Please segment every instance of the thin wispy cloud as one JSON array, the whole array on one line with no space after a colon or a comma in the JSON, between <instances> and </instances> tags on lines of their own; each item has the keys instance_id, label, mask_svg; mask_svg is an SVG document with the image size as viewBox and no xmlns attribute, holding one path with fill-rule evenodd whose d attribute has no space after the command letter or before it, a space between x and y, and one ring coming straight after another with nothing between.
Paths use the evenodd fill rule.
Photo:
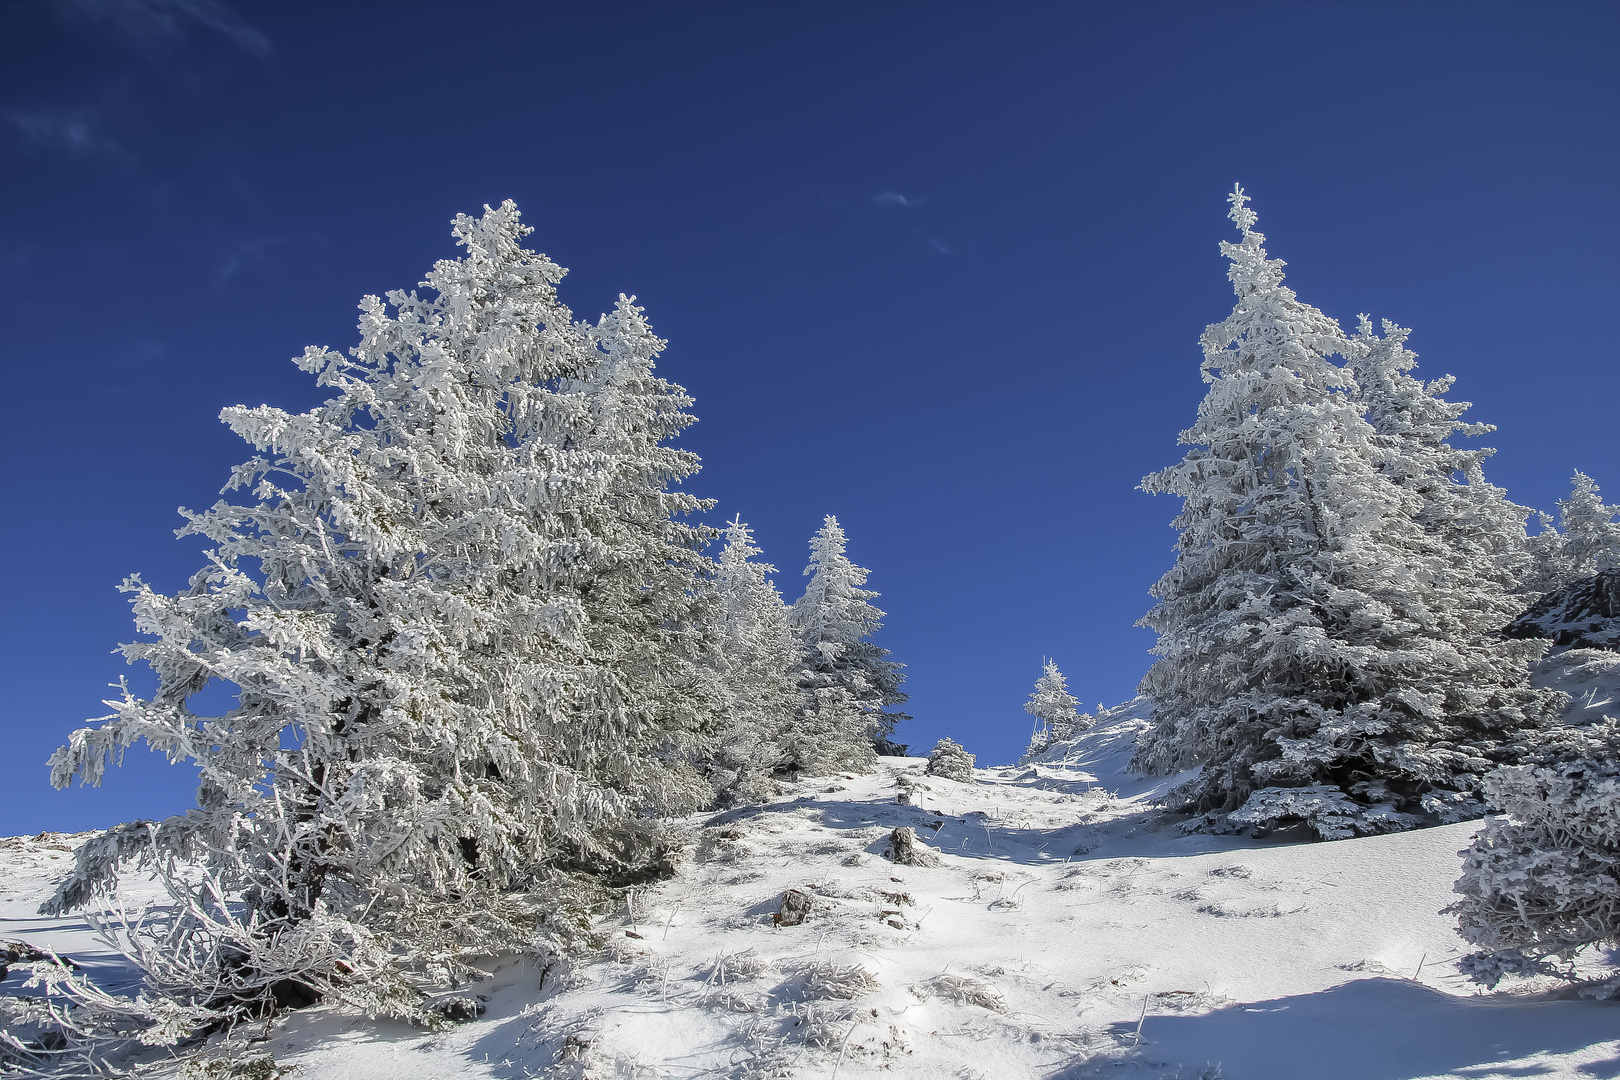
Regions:
<instances>
[{"instance_id":1,"label":"thin wispy cloud","mask_svg":"<svg viewBox=\"0 0 1620 1080\"><path fill-rule=\"evenodd\" d=\"M283 237L262 237L242 242L236 245L216 267L214 278L215 288L222 288L243 271L251 267L268 261L270 250L286 242Z\"/></svg>"},{"instance_id":2,"label":"thin wispy cloud","mask_svg":"<svg viewBox=\"0 0 1620 1080\"><path fill-rule=\"evenodd\" d=\"M216 33L240 49L264 61L273 51L272 43L264 33L244 20L228 5L218 0L52 0L52 9L60 19L71 24L90 26L107 31L132 50L151 60L165 53L183 39L190 30L198 28Z\"/></svg>"},{"instance_id":3,"label":"thin wispy cloud","mask_svg":"<svg viewBox=\"0 0 1620 1080\"><path fill-rule=\"evenodd\" d=\"M102 130L95 113L80 110L38 109L34 110L13 110L2 114L6 123L21 134L29 144L63 153L81 160L94 160L126 166L134 163L134 155Z\"/></svg>"},{"instance_id":4,"label":"thin wispy cloud","mask_svg":"<svg viewBox=\"0 0 1620 1080\"><path fill-rule=\"evenodd\" d=\"M878 205L899 207L905 209L911 209L921 206L927 201L926 196L910 197L903 194L890 191L885 191L872 195L872 202Z\"/></svg>"},{"instance_id":5,"label":"thin wispy cloud","mask_svg":"<svg viewBox=\"0 0 1620 1080\"><path fill-rule=\"evenodd\" d=\"M925 233L920 234L935 251L941 254L949 256L953 254L952 249L943 242L929 234Z\"/></svg>"}]
</instances>

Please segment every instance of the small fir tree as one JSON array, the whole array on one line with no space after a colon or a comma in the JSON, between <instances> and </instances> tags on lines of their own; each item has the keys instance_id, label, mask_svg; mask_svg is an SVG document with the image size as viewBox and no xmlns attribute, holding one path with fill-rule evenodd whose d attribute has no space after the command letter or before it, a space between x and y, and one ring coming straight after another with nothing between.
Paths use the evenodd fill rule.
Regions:
<instances>
[{"instance_id":1,"label":"small fir tree","mask_svg":"<svg viewBox=\"0 0 1620 1080\"><path fill-rule=\"evenodd\" d=\"M939 740L929 756L926 773L963 783L973 783L973 772L976 756L965 751L964 746L947 737Z\"/></svg>"},{"instance_id":2,"label":"small fir tree","mask_svg":"<svg viewBox=\"0 0 1620 1080\"><path fill-rule=\"evenodd\" d=\"M1620 508L1606 504L1601 500L1599 487L1592 478L1578 470L1572 476L1570 496L1558 502L1561 540L1557 547L1553 588L1561 587L1620 565L1620 523L1615 520Z\"/></svg>"},{"instance_id":3,"label":"small fir tree","mask_svg":"<svg viewBox=\"0 0 1620 1080\"><path fill-rule=\"evenodd\" d=\"M775 792L771 776L785 765L784 743L788 740L799 700L795 673L800 657L799 641L789 622L789 611L769 576L776 567L754 559L760 552L747 525L738 518L730 523L724 533L725 544L717 560L714 583L717 642L713 663L719 686L720 719L705 759L713 786L726 802L758 800Z\"/></svg>"},{"instance_id":4,"label":"small fir tree","mask_svg":"<svg viewBox=\"0 0 1620 1080\"><path fill-rule=\"evenodd\" d=\"M800 694L799 716L786 746L788 768L817 774L841 768L862 769L870 767L875 746L891 752L897 748L888 739L898 722L910 717L889 709L908 700L900 688L903 678L900 664L887 659L889 652L868 640L881 628L884 613L869 602L879 594L864 587L869 571L852 563L845 552L847 538L835 517L828 515L812 540L806 592L791 608L791 623L800 638L801 654L798 679Z\"/></svg>"},{"instance_id":5,"label":"small fir tree","mask_svg":"<svg viewBox=\"0 0 1620 1080\"><path fill-rule=\"evenodd\" d=\"M1066 691L1067 680L1054 661L1045 659L1043 673L1037 680L1031 695L1023 710L1035 718L1037 726L1032 734L1031 744L1025 755L1026 759L1040 752L1055 742L1072 739L1090 726L1089 720L1080 713L1078 700Z\"/></svg>"},{"instance_id":6,"label":"small fir tree","mask_svg":"<svg viewBox=\"0 0 1620 1080\"><path fill-rule=\"evenodd\" d=\"M697 469L696 457L661 445L689 422L684 391L649 375L660 343L626 299L596 326L576 322L555 293L565 270L519 243L528 232L511 202L453 223L464 257L439 262L423 283L429 294L398 291L361 301L360 344L347 356L312 346L298 363L334 395L308 414L237 406L221 417L257 451L227 485L250 496L190 514L182 532L210 542L204 567L173 597L129 579L139 640L122 650L157 673L158 691L143 699L126 689L99 724L77 731L51 761L53 783L101 783L107 766L138 740L200 770L197 808L160 822L119 828L80 849L75 872L46 909L57 912L95 902L133 864L156 868L170 888L174 911L157 936L133 942L147 968L148 1001L216 1019L329 995L370 1010L420 1016L423 989L457 980L475 955L557 941L568 867L610 869L651 858L658 834L649 817L695 809L709 794L680 752L708 720L693 669L703 636L694 627L703 535L673 517L708 504L668 489ZM236 706L220 717L196 716L187 703L211 681L236 687Z\"/></svg>"}]
</instances>

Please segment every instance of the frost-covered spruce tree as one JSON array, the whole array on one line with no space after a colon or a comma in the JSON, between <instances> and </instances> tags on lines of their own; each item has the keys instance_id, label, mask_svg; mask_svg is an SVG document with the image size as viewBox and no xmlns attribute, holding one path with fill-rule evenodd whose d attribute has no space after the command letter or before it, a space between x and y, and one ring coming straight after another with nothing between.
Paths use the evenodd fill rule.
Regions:
<instances>
[{"instance_id":1,"label":"frost-covered spruce tree","mask_svg":"<svg viewBox=\"0 0 1620 1080\"><path fill-rule=\"evenodd\" d=\"M787 768L814 774L841 769L864 769L871 765L875 748L892 753L899 749L887 739L906 714L887 710L908 700L900 689L902 665L887 659L889 652L868 640L881 628L884 613L869 602L879 594L864 587L869 571L852 563L846 553L846 535L834 516L829 515L811 541L811 557L804 573L811 578L804 595L792 606L790 616L801 645L798 679L800 697L798 716L785 746Z\"/></svg>"},{"instance_id":2,"label":"frost-covered spruce tree","mask_svg":"<svg viewBox=\"0 0 1620 1080\"><path fill-rule=\"evenodd\" d=\"M53 913L93 903L134 865L164 873L175 905L158 938L139 941L151 991L219 1015L330 995L375 1011L417 1012L422 990L455 979L472 955L555 942L566 879L557 867L613 867L652 842L647 817L700 805L707 792L680 752L703 721L691 698L700 535L671 517L701 504L667 488L697 469L696 458L660 445L688 422L683 391L648 374L660 345L626 299L596 326L576 322L555 292L565 270L519 243L528 232L511 202L453 223L464 257L439 262L417 291L361 301L360 344L347 355L312 346L298 363L334 396L303 415L264 406L226 408L221 418L258 452L234 471L227 489L248 495L187 516L182 531L212 545L188 587L172 597L129 578L139 639L122 652L154 669L159 688L147 699L126 690L97 725L77 731L51 761L53 783L101 783L107 766L139 741L200 769L197 808L160 822L121 828L81 848L74 874L46 907ZM235 688L236 706L220 717L194 715L188 701L212 681Z\"/></svg>"},{"instance_id":3,"label":"frost-covered spruce tree","mask_svg":"<svg viewBox=\"0 0 1620 1080\"><path fill-rule=\"evenodd\" d=\"M1323 838L1392 830L1479 812L1479 778L1513 753L1517 731L1542 720L1499 702L1477 714L1453 714L1441 680L1466 669L1425 594L1425 583L1441 574L1446 553L1418 524L1424 501L1378 468L1378 438L1361 413L1352 376L1328 358L1356 351L1336 323L1283 286L1282 261L1269 259L1241 188L1230 199L1241 240L1223 244L1237 301L1231 317L1205 330L1203 374L1209 388L1194 425L1180 436L1190 448L1181 463L1144 479L1143 490L1183 497L1176 562L1151 590L1158 603L1142 621L1160 634L1142 691L1156 702L1156 723L1138 747L1137 766L1160 773L1203 767L1170 798L1175 809L1205 813L1205 828L1268 827L1302 821Z\"/></svg>"},{"instance_id":4,"label":"frost-covered spruce tree","mask_svg":"<svg viewBox=\"0 0 1620 1080\"><path fill-rule=\"evenodd\" d=\"M610 748L613 770L632 782L640 805L614 829L586 831L573 855L578 864L600 871L635 871L661 843L661 815L695 808L712 794L690 761L704 734L715 721L718 702L702 663L712 647L708 593L703 587L714 567L700 552L716 532L681 519L714 504L676 488L701 467L697 455L669 443L696 419L686 411L693 403L685 388L654 375L656 359L667 343L654 334L631 296L620 295L613 311L585 330L589 359L582 376L563 380L558 393L585 406L581 430L567 432L561 442L594 463L595 498L580 505L578 524L594 549L589 579L578 591L586 640L593 660L589 701L604 714L608 731L630 735L626 745Z\"/></svg>"},{"instance_id":5,"label":"frost-covered spruce tree","mask_svg":"<svg viewBox=\"0 0 1620 1080\"><path fill-rule=\"evenodd\" d=\"M789 610L768 575L776 571L773 565L754 559L760 554L748 525L736 518L728 525L714 575L716 646L712 661L719 690L719 720L704 760L716 790L725 801L747 801L762 798L775 791L771 775L785 764L784 744L793 726L799 695L795 676L800 660L799 640L789 624Z\"/></svg>"},{"instance_id":6,"label":"frost-covered spruce tree","mask_svg":"<svg viewBox=\"0 0 1620 1080\"><path fill-rule=\"evenodd\" d=\"M1525 763L1495 771L1484 780L1489 799L1505 816L1490 818L1464 854L1464 872L1454 888L1463 898L1449 909L1457 914L1460 935L1477 949L1459 965L1477 981L1493 987L1504 975L1571 974L1568 962L1587 949L1620 944L1620 721L1607 717L1597 724L1547 733ZM1595 991L1601 997L1620 996L1620 975Z\"/></svg>"},{"instance_id":7,"label":"frost-covered spruce tree","mask_svg":"<svg viewBox=\"0 0 1620 1080\"><path fill-rule=\"evenodd\" d=\"M1081 715L1078 700L1066 691L1067 680L1053 660L1044 660L1043 674L1035 682L1033 691L1023 710L1035 718L1037 725L1025 756L1026 760L1043 750L1054 742L1073 738L1089 726L1089 721Z\"/></svg>"},{"instance_id":8,"label":"frost-covered spruce tree","mask_svg":"<svg viewBox=\"0 0 1620 1080\"><path fill-rule=\"evenodd\" d=\"M1572 477L1570 496L1558 502L1560 532L1552 530L1543 523L1543 535L1547 537L1540 553L1541 587L1549 592L1595 575L1600 571L1620 567L1620 523L1615 520L1620 507L1606 505L1602 500L1599 487L1591 477L1576 469Z\"/></svg>"},{"instance_id":9,"label":"frost-covered spruce tree","mask_svg":"<svg viewBox=\"0 0 1620 1080\"><path fill-rule=\"evenodd\" d=\"M1353 395L1374 431L1373 460L1382 475L1419 499L1413 517L1431 543L1414 564L1420 571L1421 599L1431 618L1420 634L1451 647L1444 664L1412 672L1404 682L1433 701L1446 723L1466 730L1506 732L1545 725L1556 717L1566 700L1559 692L1531 689L1528 668L1544 651L1539 642L1507 640L1499 631L1519 614L1533 596L1524 586L1534 571L1524 523L1531 511L1509 501L1504 491L1484 478L1483 463L1495 450L1452 446L1453 437L1487 435L1495 426L1461 420L1470 404L1445 400L1453 377L1424 382L1413 376L1417 356L1404 345L1411 331L1384 320L1380 337L1364 314L1352 346Z\"/></svg>"}]
</instances>

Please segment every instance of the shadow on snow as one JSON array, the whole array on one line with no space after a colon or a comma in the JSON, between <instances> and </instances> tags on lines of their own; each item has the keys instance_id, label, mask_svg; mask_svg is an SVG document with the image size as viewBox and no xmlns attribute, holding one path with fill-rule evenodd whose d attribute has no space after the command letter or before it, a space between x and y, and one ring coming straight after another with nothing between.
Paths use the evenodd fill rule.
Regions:
<instances>
[{"instance_id":1,"label":"shadow on snow","mask_svg":"<svg viewBox=\"0 0 1620 1080\"><path fill-rule=\"evenodd\" d=\"M1371 977L1319 992L1232 1006L1199 1016L1148 1014L1142 1026L1141 1058L1157 1063L1192 1065L1219 1064L1227 1076L1256 1080L1408 1080L1437 1074L1484 1078L1572 1075L1610 1080L1620 1076L1619 1005L1609 1002L1508 999L1504 996L1457 997L1405 980ZM1587 1048L1608 1056L1568 1071L1568 1065L1497 1065L1539 1054L1565 1054ZM1077 1062L1054 1075L1054 1080L1087 1075L1084 1062ZM1136 1023L1115 1024L1112 1033L1127 1042L1134 1037Z\"/></svg>"}]
</instances>

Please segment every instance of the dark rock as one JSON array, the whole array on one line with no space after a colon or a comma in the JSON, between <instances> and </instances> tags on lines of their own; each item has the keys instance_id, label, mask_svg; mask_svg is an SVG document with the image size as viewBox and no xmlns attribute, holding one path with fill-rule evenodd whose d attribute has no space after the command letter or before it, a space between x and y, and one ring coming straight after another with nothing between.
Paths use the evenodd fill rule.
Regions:
<instances>
[{"instance_id":1,"label":"dark rock","mask_svg":"<svg viewBox=\"0 0 1620 1080\"><path fill-rule=\"evenodd\" d=\"M686 852L682 849L671 849L663 852L659 855L657 863L657 870L659 878L666 879L674 877L686 860Z\"/></svg>"},{"instance_id":2,"label":"dark rock","mask_svg":"<svg viewBox=\"0 0 1620 1080\"><path fill-rule=\"evenodd\" d=\"M295 979L282 979L268 987L275 1005L280 1009L297 1010L317 1004L321 999L320 993L312 987Z\"/></svg>"},{"instance_id":3,"label":"dark rock","mask_svg":"<svg viewBox=\"0 0 1620 1080\"><path fill-rule=\"evenodd\" d=\"M486 1004L474 997L466 995L441 999L433 1004L432 1011L449 1021L458 1023L472 1020L486 1012Z\"/></svg>"},{"instance_id":4,"label":"dark rock","mask_svg":"<svg viewBox=\"0 0 1620 1080\"><path fill-rule=\"evenodd\" d=\"M783 896L778 910L773 917L773 923L778 926L791 926L803 924L813 908L813 900L810 894L798 889L789 889Z\"/></svg>"},{"instance_id":5,"label":"dark rock","mask_svg":"<svg viewBox=\"0 0 1620 1080\"><path fill-rule=\"evenodd\" d=\"M893 830L890 839L890 858L897 864L931 867L940 866L940 859L935 851L917 841L915 831L912 827L904 826Z\"/></svg>"},{"instance_id":6,"label":"dark rock","mask_svg":"<svg viewBox=\"0 0 1620 1080\"><path fill-rule=\"evenodd\" d=\"M1586 648L1620 652L1620 569L1609 569L1548 594L1501 631L1506 637L1517 639L1550 639L1555 647Z\"/></svg>"}]
</instances>

